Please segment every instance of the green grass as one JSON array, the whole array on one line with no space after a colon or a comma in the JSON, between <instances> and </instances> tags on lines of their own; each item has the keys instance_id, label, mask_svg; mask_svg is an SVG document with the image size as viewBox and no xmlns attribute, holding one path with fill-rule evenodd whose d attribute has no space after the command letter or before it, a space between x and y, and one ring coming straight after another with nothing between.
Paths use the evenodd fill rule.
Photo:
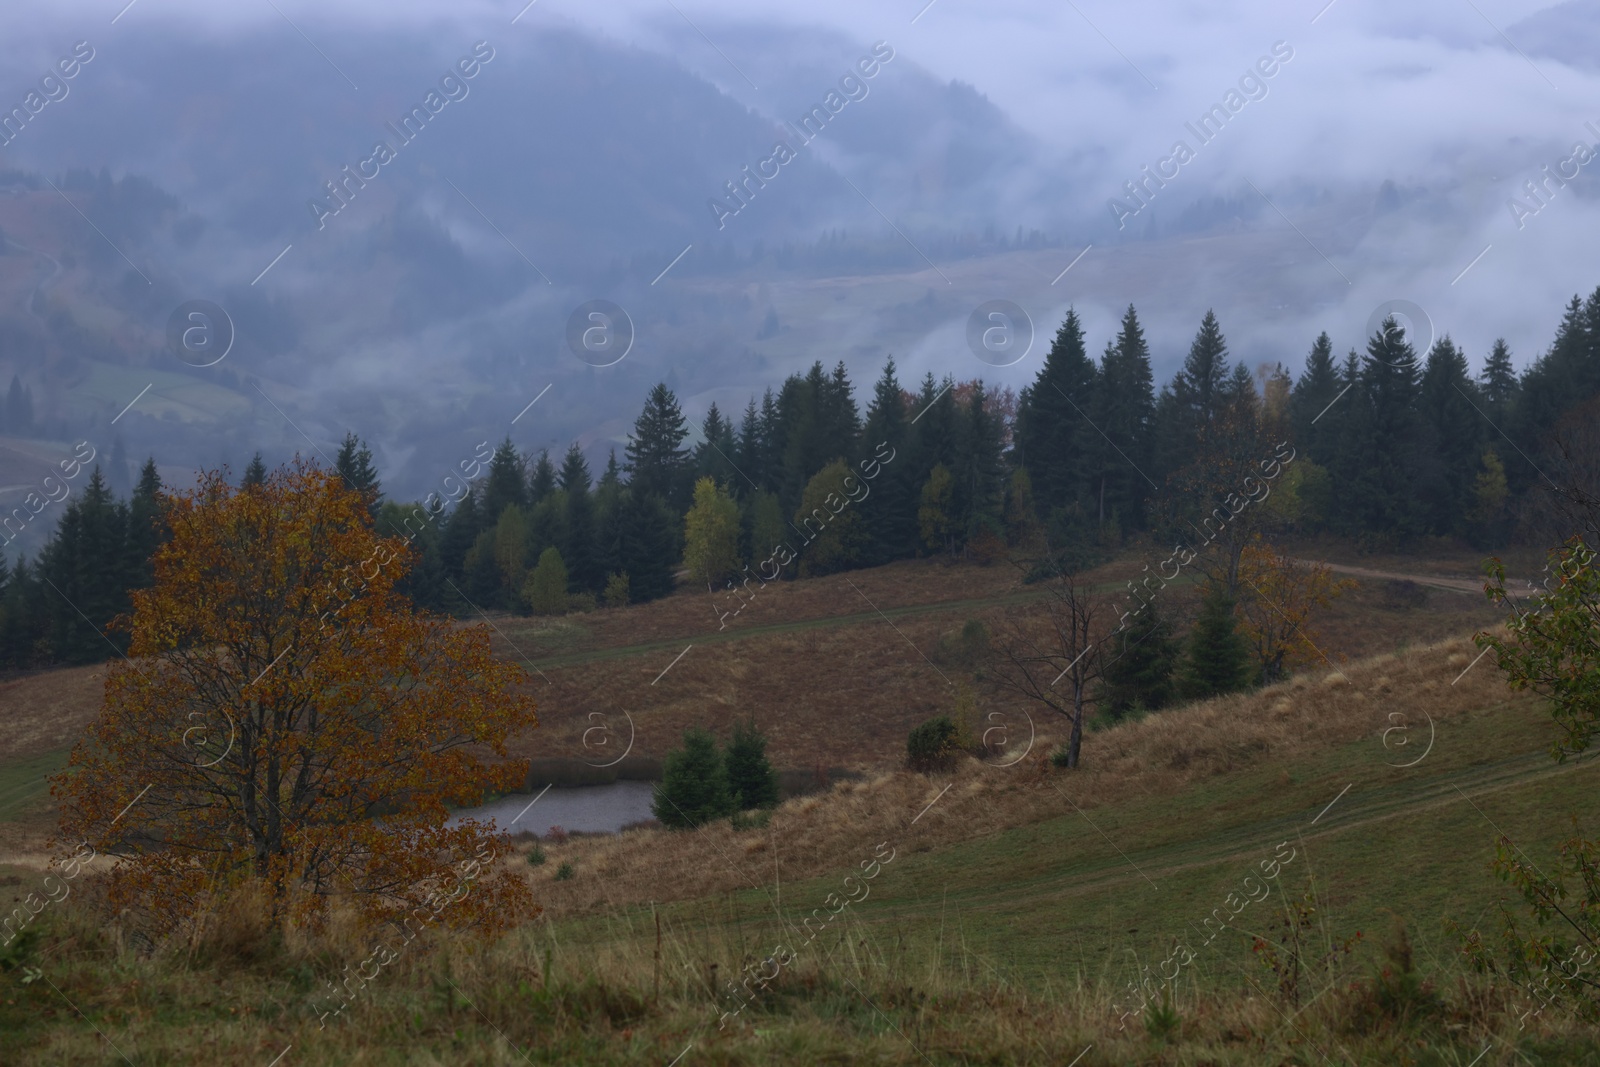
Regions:
<instances>
[{"instance_id":1,"label":"green grass","mask_svg":"<svg viewBox=\"0 0 1600 1067\"><path fill-rule=\"evenodd\" d=\"M33 809L48 797L48 776L55 774L65 767L69 751L65 749L26 759L0 763L0 822L13 820Z\"/></svg>"},{"instance_id":2,"label":"green grass","mask_svg":"<svg viewBox=\"0 0 1600 1067\"><path fill-rule=\"evenodd\" d=\"M1288 764L1274 762L1211 780L1180 794L1078 813L1072 808L1070 773L1050 779L1062 791L1060 817L926 853L900 852L871 885L871 897L845 911L850 937L931 946L978 957L999 976L1028 985L1071 983L1082 977L1120 982L1134 976L1134 962L1163 959L1176 936L1204 940L1193 931L1284 840L1297 850L1270 899L1244 909L1235 925L1259 932L1284 903L1315 882L1321 915L1340 936L1383 934L1396 914L1407 920L1420 953L1442 964L1453 951L1441 924L1450 915L1472 926L1504 892L1487 870L1496 836L1503 831L1539 861L1571 832L1565 812L1590 810L1599 779L1592 764L1558 766L1547 756L1548 721L1531 700L1449 720L1425 761L1408 771L1391 768L1377 738ZM776 920L770 886L736 893L712 918L701 901L665 910L675 922L725 926L752 941L806 937L796 924L839 888L848 870L782 884L785 926ZM1207 986L1239 984L1241 972L1260 979L1247 933L1220 936L1195 964L1196 977ZM559 923L563 941L590 944L607 939L608 919ZM813 950L826 951L837 939L837 919ZM863 859L877 842L862 842Z\"/></svg>"}]
</instances>

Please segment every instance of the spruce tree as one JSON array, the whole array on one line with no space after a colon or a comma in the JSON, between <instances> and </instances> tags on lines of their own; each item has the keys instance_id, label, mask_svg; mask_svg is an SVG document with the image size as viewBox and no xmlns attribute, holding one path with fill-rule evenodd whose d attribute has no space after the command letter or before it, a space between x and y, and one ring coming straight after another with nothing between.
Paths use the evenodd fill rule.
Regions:
<instances>
[{"instance_id":1,"label":"spruce tree","mask_svg":"<svg viewBox=\"0 0 1600 1067\"><path fill-rule=\"evenodd\" d=\"M1332 355L1331 340L1326 332L1321 332L1307 357L1305 369L1291 391L1290 420L1296 445L1314 462L1325 467L1333 461L1333 442L1335 438L1329 428L1337 423L1337 415L1328 407L1338 398L1342 387Z\"/></svg>"},{"instance_id":2,"label":"spruce tree","mask_svg":"<svg viewBox=\"0 0 1600 1067\"><path fill-rule=\"evenodd\" d=\"M486 523L496 523L506 508L512 506L524 508L529 504L525 472L522 459L508 436L493 453L483 491L482 507Z\"/></svg>"},{"instance_id":3,"label":"spruce tree","mask_svg":"<svg viewBox=\"0 0 1600 1067\"><path fill-rule=\"evenodd\" d=\"M1200 613L1189 636L1179 679L1179 691L1185 699L1200 700L1245 689L1250 686L1254 672L1249 649L1242 635L1237 632L1234 604L1220 585L1213 584L1207 589Z\"/></svg>"},{"instance_id":4,"label":"spruce tree","mask_svg":"<svg viewBox=\"0 0 1600 1067\"><path fill-rule=\"evenodd\" d=\"M752 719L745 723L736 723L726 753L726 768L729 787L737 809L743 811L776 806L780 798L778 777L766 755L767 740Z\"/></svg>"},{"instance_id":5,"label":"spruce tree","mask_svg":"<svg viewBox=\"0 0 1600 1067\"><path fill-rule=\"evenodd\" d=\"M261 452L256 451L245 471L240 485L245 488L258 487L265 483L266 471Z\"/></svg>"},{"instance_id":6,"label":"spruce tree","mask_svg":"<svg viewBox=\"0 0 1600 1067\"><path fill-rule=\"evenodd\" d=\"M590 473L581 450L574 441L565 455L559 478L565 505L561 534L562 555L568 566L572 585L575 589L599 594L602 590L606 571L596 541L597 530L593 496L590 491Z\"/></svg>"},{"instance_id":7,"label":"spruce tree","mask_svg":"<svg viewBox=\"0 0 1600 1067\"><path fill-rule=\"evenodd\" d=\"M658 496L640 494L631 485L624 495L620 520L619 543L620 569L629 576L631 597L636 604L671 594L674 586L674 570L677 559L677 517Z\"/></svg>"},{"instance_id":8,"label":"spruce tree","mask_svg":"<svg viewBox=\"0 0 1600 1067\"><path fill-rule=\"evenodd\" d=\"M874 471L876 476L870 480L870 495L860 505L868 537L862 560L868 565L878 565L915 553L916 538L915 505L917 486L911 485L907 473L911 468L907 461L910 433L902 388L897 377L893 356L886 360L883 372L875 384L862 436L861 457L874 457L863 471ZM888 447L882 454L894 457L886 465L876 460L881 444Z\"/></svg>"},{"instance_id":9,"label":"spruce tree","mask_svg":"<svg viewBox=\"0 0 1600 1067\"><path fill-rule=\"evenodd\" d=\"M702 440L694 449L693 466L695 478L710 477L718 484L736 493L745 483L735 472L732 458L736 450L732 424L721 415L714 401L702 423Z\"/></svg>"},{"instance_id":10,"label":"spruce tree","mask_svg":"<svg viewBox=\"0 0 1600 1067\"><path fill-rule=\"evenodd\" d=\"M1474 485L1481 454L1479 445L1482 401L1466 360L1447 335L1433 345L1422 373L1418 394L1417 446L1412 470L1427 532L1437 535L1463 534L1474 500Z\"/></svg>"},{"instance_id":11,"label":"spruce tree","mask_svg":"<svg viewBox=\"0 0 1600 1067\"><path fill-rule=\"evenodd\" d=\"M657 496L678 515L686 510L689 491L690 456L682 444L689 434L677 398L662 382L652 389L625 447L625 468L630 476L630 484L641 497Z\"/></svg>"},{"instance_id":12,"label":"spruce tree","mask_svg":"<svg viewBox=\"0 0 1600 1067\"><path fill-rule=\"evenodd\" d=\"M440 547L440 554L446 577L459 587L464 578L466 558L484 526L481 513L477 506L475 493L468 491L450 514L445 522Z\"/></svg>"},{"instance_id":13,"label":"spruce tree","mask_svg":"<svg viewBox=\"0 0 1600 1067\"><path fill-rule=\"evenodd\" d=\"M1096 494L1097 513L1102 523L1115 512L1125 524L1142 525L1144 500L1154 488L1149 478L1151 435L1155 406L1152 372L1148 346L1134 307L1130 304L1125 314L1115 343L1108 345L1102 357L1093 421L1100 431L1101 445L1095 452L1092 491Z\"/></svg>"},{"instance_id":14,"label":"spruce tree","mask_svg":"<svg viewBox=\"0 0 1600 1067\"><path fill-rule=\"evenodd\" d=\"M1505 338L1498 338L1494 343L1479 380L1484 409L1493 426L1487 429L1486 435L1500 436L1494 427L1508 430L1512 428L1512 411L1520 385Z\"/></svg>"},{"instance_id":15,"label":"spruce tree","mask_svg":"<svg viewBox=\"0 0 1600 1067\"><path fill-rule=\"evenodd\" d=\"M381 492L380 484L373 461L372 452L365 442L352 433L347 432L335 458L335 469L347 486L363 494L375 511Z\"/></svg>"},{"instance_id":16,"label":"spruce tree","mask_svg":"<svg viewBox=\"0 0 1600 1067\"><path fill-rule=\"evenodd\" d=\"M713 736L703 728L692 727L683 734L683 748L672 751L665 760L662 780L654 791L652 812L666 827L688 829L731 815L736 810L724 761Z\"/></svg>"},{"instance_id":17,"label":"spruce tree","mask_svg":"<svg viewBox=\"0 0 1600 1067\"><path fill-rule=\"evenodd\" d=\"M756 491L767 486L766 444L763 434L761 418L753 396L746 407L740 426L735 453L738 466L743 475L756 485ZM749 489L749 484L740 479L744 486L740 494Z\"/></svg>"},{"instance_id":18,"label":"spruce tree","mask_svg":"<svg viewBox=\"0 0 1600 1067\"><path fill-rule=\"evenodd\" d=\"M127 539L126 571L130 588L147 588L155 581L152 560L157 549L167 539L168 533L162 514L161 494L163 487L152 456L142 467L130 500Z\"/></svg>"},{"instance_id":19,"label":"spruce tree","mask_svg":"<svg viewBox=\"0 0 1600 1067\"><path fill-rule=\"evenodd\" d=\"M1094 441L1102 440L1088 419L1094 409L1098 370L1086 351L1083 330L1075 311L1070 308L1034 381L1023 392L1019 405L1016 430L1016 460L1029 471L1041 513L1089 500L1092 474L1084 460L1098 448ZM926 480L927 470L920 470L918 475Z\"/></svg>"},{"instance_id":20,"label":"spruce tree","mask_svg":"<svg viewBox=\"0 0 1600 1067\"><path fill-rule=\"evenodd\" d=\"M1157 710L1170 703L1174 695L1173 675L1178 663L1181 649L1173 636L1171 624L1159 613L1155 601L1150 601L1113 636L1102 670L1098 709L1113 719L1120 719L1134 709Z\"/></svg>"},{"instance_id":21,"label":"spruce tree","mask_svg":"<svg viewBox=\"0 0 1600 1067\"><path fill-rule=\"evenodd\" d=\"M1230 368L1226 342L1213 311L1208 309L1183 365L1171 382L1173 422L1165 428L1164 438L1159 444L1162 454L1161 468L1166 471L1176 470L1192 458L1198 444L1203 449L1209 430L1228 405Z\"/></svg>"},{"instance_id":22,"label":"spruce tree","mask_svg":"<svg viewBox=\"0 0 1600 1067\"><path fill-rule=\"evenodd\" d=\"M549 458L548 449L541 449L529 480L528 503L535 505L541 503L553 493L557 487L557 473Z\"/></svg>"},{"instance_id":23,"label":"spruce tree","mask_svg":"<svg viewBox=\"0 0 1600 1067\"><path fill-rule=\"evenodd\" d=\"M1005 468L1002 456L1002 427L999 418L988 410L988 397L981 381L975 382L961 419L961 445L954 477L961 490L957 520L964 544L985 530L1003 542L1005 532L1004 521Z\"/></svg>"}]
</instances>

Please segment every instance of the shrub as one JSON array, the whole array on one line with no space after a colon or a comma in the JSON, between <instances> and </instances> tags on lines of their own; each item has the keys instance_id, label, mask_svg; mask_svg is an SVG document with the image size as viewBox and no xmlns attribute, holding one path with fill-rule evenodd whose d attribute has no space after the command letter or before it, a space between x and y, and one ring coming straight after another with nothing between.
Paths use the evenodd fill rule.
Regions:
<instances>
[{"instance_id":1,"label":"shrub","mask_svg":"<svg viewBox=\"0 0 1600 1067\"><path fill-rule=\"evenodd\" d=\"M567 613L584 613L594 611L598 605L594 594L588 591L569 595L567 599Z\"/></svg>"},{"instance_id":2,"label":"shrub","mask_svg":"<svg viewBox=\"0 0 1600 1067\"><path fill-rule=\"evenodd\" d=\"M543 615L564 614L568 606L568 576L567 569L557 549L550 547L543 551L534 570L530 573L523 588L523 594L534 614Z\"/></svg>"},{"instance_id":3,"label":"shrub","mask_svg":"<svg viewBox=\"0 0 1600 1067\"><path fill-rule=\"evenodd\" d=\"M574 865L569 861L560 864L555 873L554 880L559 881L571 880L574 876Z\"/></svg>"},{"instance_id":4,"label":"shrub","mask_svg":"<svg viewBox=\"0 0 1600 1067\"><path fill-rule=\"evenodd\" d=\"M628 574L619 572L609 575L602 596L602 601L607 608L616 608L626 606L630 599Z\"/></svg>"},{"instance_id":5,"label":"shrub","mask_svg":"<svg viewBox=\"0 0 1600 1067\"><path fill-rule=\"evenodd\" d=\"M692 727L683 734L683 747L670 753L665 761L662 780L656 787L651 811L665 826L681 829L691 828L732 814L735 809L733 795L729 787L726 767L712 735L702 728Z\"/></svg>"},{"instance_id":6,"label":"shrub","mask_svg":"<svg viewBox=\"0 0 1600 1067\"><path fill-rule=\"evenodd\" d=\"M532 866L542 866L546 861L546 856L541 846L536 841L527 857L527 862Z\"/></svg>"},{"instance_id":7,"label":"shrub","mask_svg":"<svg viewBox=\"0 0 1600 1067\"><path fill-rule=\"evenodd\" d=\"M752 719L742 725L735 725L732 738L727 749L725 765L730 790L739 811L775 806L779 801L778 779L765 754L766 740Z\"/></svg>"},{"instance_id":8,"label":"shrub","mask_svg":"<svg viewBox=\"0 0 1600 1067\"><path fill-rule=\"evenodd\" d=\"M969 671L977 671L987 657L990 645L990 632L983 620L974 618L967 621L959 632L943 635L930 657L940 666Z\"/></svg>"},{"instance_id":9,"label":"shrub","mask_svg":"<svg viewBox=\"0 0 1600 1067\"><path fill-rule=\"evenodd\" d=\"M552 825L547 833L548 839L557 844L564 844L568 839L568 834L564 829L558 825Z\"/></svg>"},{"instance_id":10,"label":"shrub","mask_svg":"<svg viewBox=\"0 0 1600 1067\"><path fill-rule=\"evenodd\" d=\"M1070 759L1070 749L1066 746L1061 746L1053 751L1050 757L1050 761L1053 766L1059 769L1070 768L1072 765Z\"/></svg>"},{"instance_id":11,"label":"shrub","mask_svg":"<svg viewBox=\"0 0 1600 1067\"><path fill-rule=\"evenodd\" d=\"M743 831L755 829L765 829L769 824L772 810L764 808L753 812L736 812L732 815L731 822L732 829L736 831Z\"/></svg>"},{"instance_id":12,"label":"shrub","mask_svg":"<svg viewBox=\"0 0 1600 1067\"><path fill-rule=\"evenodd\" d=\"M919 725L910 732L907 743L907 766L913 770L925 772L946 769L952 764L959 750L957 739L957 728L950 716L938 716Z\"/></svg>"}]
</instances>

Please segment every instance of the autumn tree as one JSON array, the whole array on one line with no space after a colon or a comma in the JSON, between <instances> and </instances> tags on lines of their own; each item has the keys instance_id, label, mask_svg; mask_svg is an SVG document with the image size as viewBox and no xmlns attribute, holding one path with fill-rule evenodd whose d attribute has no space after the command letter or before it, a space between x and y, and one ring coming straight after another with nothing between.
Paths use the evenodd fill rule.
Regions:
<instances>
[{"instance_id":1,"label":"autumn tree","mask_svg":"<svg viewBox=\"0 0 1600 1067\"><path fill-rule=\"evenodd\" d=\"M393 589L413 559L405 541L376 535L363 491L313 465L298 463L241 492L213 471L193 491L163 497L163 516L171 537L154 554L154 587L132 592L129 657L108 668L102 709L51 788L61 803L61 836L120 859L108 876L111 905L141 909L157 929L171 929L209 900L253 881L266 886L275 918L316 924L331 898L344 897L368 922L395 921L446 891L456 893L470 864L470 884L442 920L496 932L526 914L533 903L522 879L481 862L507 849L505 838L473 819L447 825L447 805L470 806L520 783L526 768L505 759L507 737L536 725L534 701L521 693L525 671L491 655L488 631L418 614Z\"/></svg>"},{"instance_id":2,"label":"autumn tree","mask_svg":"<svg viewBox=\"0 0 1600 1067\"><path fill-rule=\"evenodd\" d=\"M1311 618L1356 583L1348 579L1337 579L1326 565L1299 561L1277 551L1258 535L1242 549L1238 575L1242 595L1238 605L1241 632L1252 650L1263 686L1282 680L1289 666L1321 660Z\"/></svg>"},{"instance_id":3,"label":"autumn tree","mask_svg":"<svg viewBox=\"0 0 1600 1067\"><path fill-rule=\"evenodd\" d=\"M820 576L851 568L858 564L868 543L868 534L859 511L852 503L862 498L865 482L842 460L836 460L824 466L808 481L803 491L800 506L794 517L794 527L809 539L800 550L799 573L805 577Z\"/></svg>"},{"instance_id":4,"label":"autumn tree","mask_svg":"<svg viewBox=\"0 0 1600 1067\"><path fill-rule=\"evenodd\" d=\"M931 551L955 553L955 536L953 480L947 468L940 464L932 469L928 480L922 487L918 512L918 522L923 544Z\"/></svg>"},{"instance_id":5,"label":"autumn tree","mask_svg":"<svg viewBox=\"0 0 1600 1067\"><path fill-rule=\"evenodd\" d=\"M711 477L702 477L695 484L692 505L685 519L684 563L695 581L718 585L738 568L740 518L738 506Z\"/></svg>"},{"instance_id":6,"label":"autumn tree","mask_svg":"<svg viewBox=\"0 0 1600 1067\"><path fill-rule=\"evenodd\" d=\"M528 602L533 613L539 615L551 615L564 614L568 606L568 572L558 550L552 546L543 551L534 570L529 574L523 589L523 596Z\"/></svg>"}]
</instances>

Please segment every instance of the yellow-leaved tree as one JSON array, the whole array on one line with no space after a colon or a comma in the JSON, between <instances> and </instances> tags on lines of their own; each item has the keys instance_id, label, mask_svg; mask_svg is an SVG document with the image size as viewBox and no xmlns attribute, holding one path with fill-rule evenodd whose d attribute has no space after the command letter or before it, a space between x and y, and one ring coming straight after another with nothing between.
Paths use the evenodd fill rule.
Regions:
<instances>
[{"instance_id":1,"label":"yellow-leaved tree","mask_svg":"<svg viewBox=\"0 0 1600 1067\"><path fill-rule=\"evenodd\" d=\"M1288 666L1322 659L1312 627L1312 617L1357 583L1348 579L1337 579L1326 565L1299 561L1277 551L1258 534L1242 547L1238 571L1241 594L1238 606L1241 628L1254 653L1264 686L1282 680Z\"/></svg>"},{"instance_id":2,"label":"yellow-leaved tree","mask_svg":"<svg viewBox=\"0 0 1600 1067\"><path fill-rule=\"evenodd\" d=\"M217 472L205 475L197 489L162 499L170 538L155 554L153 587L132 593L129 657L108 669L102 710L51 787L61 803L61 834L121 860L110 870L110 902L116 908L134 908L158 932L172 929L211 900L246 886L265 888L274 919L317 924L334 896L348 900L368 922L391 921L446 894L452 905L437 916L447 924L495 932L536 910L525 880L491 861L510 850L505 838L476 820L447 825L447 806L480 804L487 789L506 790L522 782L526 766L505 759L507 737L538 724L522 668L493 657L487 631L415 613L394 587L413 560L405 540L377 536L364 497L313 465L298 462L255 485L235 490Z\"/></svg>"}]
</instances>

